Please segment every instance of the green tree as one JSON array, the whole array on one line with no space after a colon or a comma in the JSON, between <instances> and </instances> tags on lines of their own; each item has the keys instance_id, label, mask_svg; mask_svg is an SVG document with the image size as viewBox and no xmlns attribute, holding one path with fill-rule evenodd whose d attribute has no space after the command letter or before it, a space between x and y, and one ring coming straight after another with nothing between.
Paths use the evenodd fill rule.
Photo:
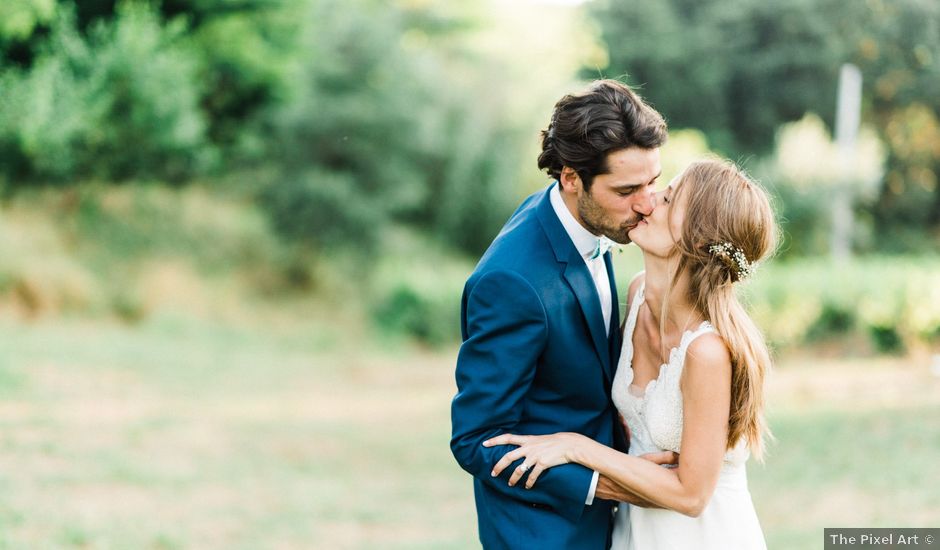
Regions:
<instances>
[{"instance_id":1,"label":"green tree","mask_svg":"<svg viewBox=\"0 0 940 550\"><path fill-rule=\"evenodd\" d=\"M65 181L74 178L100 177L114 179L142 176L182 179L201 170L209 150L204 138L205 122L199 108L200 88L196 76L197 60L182 38L186 24L181 20L166 26L146 5L129 3L122 7L113 21L97 23L85 37L77 31L72 10L61 8L51 24L50 35L29 68L8 67L0 69L0 92L6 100L0 105L0 154L10 177L21 184L27 178Z\"/></svg>"},{"instance_id":2,"label":"green tree","mask_svg":"<svg viewBox=\"0 0 940 550\"><path fill-rule=\"evenodd\" d=\"M940 112L940 6L933 0L868 0L848 3L837 0L710 0L702 3L683 0L643 3L602 0L591 8L609 50L609 75L625 73L666 116L672 128L698 128L706 133L713 147L734 158L769 154L780 125L801 119L806 112L816 113L832 128L839 66L850 61L862 69L864 119L872 125L887 148L886 173L880 196L867 215L874 220L880 231L893 232L897 238L877 239L875 246L898 243L900 248L910 248L927 226L940 227L940 199L936 175L940 170L940 151L934 146Z\"/></svg>"},{"instance_id":3,"label":"green tree","mask_svg":"<svg viewBox=\"0 0 940 550\"><path fill-rule=\"evenodd\" d=\"M286 162L282 181L268 189L264 195L276 224L285 235L314 247L344 246L350 236L362 250L376 243L388 223L403 223L418 227L458 247L479 252L511 209L512 193L506 190L515 175L520 140L515 129L504 123L504 106L498 101L479 100L460 86L482 76L487 61L470 57L459 36L475 23L472 9L432 3L424 7L399 7L376 1L313 0L302 48L307 54L293 101L286 104L278 119L279 139Z\"/></svg>"},{"instance_id":4,"label":"green tree","mask_svg":"<svg viewBox=\"0 0 940 550\"><path fill-rule=\"evenodd\" d=\"M775 131L781 123L799 119L809 108L831 123L834 113L836 79L844 50L826 23L828 16L835 21L835 3L806 0L771 2L756 0L716 0L695 3L679 0L645 3L612 1L597 4L595 14L609 50L609 74L626 74L629 83L640 85L644 94L666 115L671 127L700 129L705 132L714 146L728 154L768 152L774 143Z\"/></svg>"},{"instance_id":5,"label":"green tree","mask_svg":"<svg viewBox=\"0 0 940 550\"><path fill-rule=\"evenodd\" d=\"M28 39L36 28L51 21L55 13L56 4L55 0L8 0L0 4L0 44L6 44L12 41Z\"/></svg>"}]
</instances>

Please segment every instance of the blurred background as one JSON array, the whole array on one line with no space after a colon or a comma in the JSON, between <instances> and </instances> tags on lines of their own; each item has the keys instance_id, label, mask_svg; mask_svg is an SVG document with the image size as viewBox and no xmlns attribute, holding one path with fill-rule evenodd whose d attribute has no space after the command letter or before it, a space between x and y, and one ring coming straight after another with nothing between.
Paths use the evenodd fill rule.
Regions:
<instances>
[{"instance_id":1,"label":"blurred background","mask_svg":"<svg viewBox=\"0 0 940 550\"><path fill-rule=\"evenodd\" d=\"M470 477L452 459L448 446L461 287L482 252L521 199L550 182L536 167L539 138L557 99L598 77L618 78L636 87L669 121L663 182L709 151L736 160L772 192L785 238L779 252L741 291L773 345L778 367L768 383L770 423L778 438L765 465L750 465L751 490L771 548L822 548L824 527L935 527L940 525L940 81L940 4L933 0L666 0L660 1L380 0L3 0L0 4L0 495L0 549L478 548ZM861 75L860 127L847 142L836 128L840 67L848 62ZM615 254L621 290L642 263L636 248Z\"/></svg>"}]
</instances>

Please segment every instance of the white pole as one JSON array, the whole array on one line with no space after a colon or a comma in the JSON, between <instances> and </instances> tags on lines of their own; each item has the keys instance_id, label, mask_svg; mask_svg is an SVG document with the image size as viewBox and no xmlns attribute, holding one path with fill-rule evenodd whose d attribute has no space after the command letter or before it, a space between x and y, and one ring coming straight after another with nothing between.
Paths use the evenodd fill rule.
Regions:
<instances>
[{"instance_id":1,"label":"white pole","mask_svg":"<svg viewBox=\"0 0 940 550\"><path fill-rule=\"evenodd\" d=\"M830 249L833 259L838 262L843 262L849 259L851 252L852 229L854 224L852 206L852 166L855 161L856 145L860 125L862 76L860 70L854 64L843 64L840 71L836 119L836 139L839 169L842 181L836 182L832 208L832 227Z\"/></svg>"}]
</instances>

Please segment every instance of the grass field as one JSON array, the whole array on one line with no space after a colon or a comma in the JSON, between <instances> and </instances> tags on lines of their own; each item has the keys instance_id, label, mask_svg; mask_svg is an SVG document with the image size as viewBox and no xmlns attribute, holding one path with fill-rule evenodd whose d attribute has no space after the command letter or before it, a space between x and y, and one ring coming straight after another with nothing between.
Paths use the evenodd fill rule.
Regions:
<instances>
[{"instance_id":1,"label":"grass field","mask_svg":"<svg viewBox=\"0 0 940 550\"><path fill-rule=\"evenodd\" d=\"M135 328L102 322L60 321L27 325L3 320L0 358L0 548L166 549L477 548L470 478L454 463L449 451L449 402L453 393L453 349L432 352L397 343L353 345L359 338L336 324L256 322L226 327L162 316ZM751 488L771 549L821 548L823 527L940 526L940 382L923 363L900 359L822 360L807 357L783 359L771 383L771 422L778 439L766 464L750 467Z\"/></svg>"}]
</instances>

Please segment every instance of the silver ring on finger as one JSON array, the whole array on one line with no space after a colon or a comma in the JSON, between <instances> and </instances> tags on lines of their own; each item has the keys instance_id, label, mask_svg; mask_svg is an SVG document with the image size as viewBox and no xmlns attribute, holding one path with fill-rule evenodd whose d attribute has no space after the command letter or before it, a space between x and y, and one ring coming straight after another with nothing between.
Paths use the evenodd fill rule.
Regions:
<instances>
[{"instance_id":1,"label":"silver ring on finger","mask_svg":"<svg viewBox=\"0 0 940 550\"><path fill-rule=\"evenodd\" d=\"M519 466L520 471L524 474L530 469L530 466L524 463Z\"/></svg>"}]
</instances>

